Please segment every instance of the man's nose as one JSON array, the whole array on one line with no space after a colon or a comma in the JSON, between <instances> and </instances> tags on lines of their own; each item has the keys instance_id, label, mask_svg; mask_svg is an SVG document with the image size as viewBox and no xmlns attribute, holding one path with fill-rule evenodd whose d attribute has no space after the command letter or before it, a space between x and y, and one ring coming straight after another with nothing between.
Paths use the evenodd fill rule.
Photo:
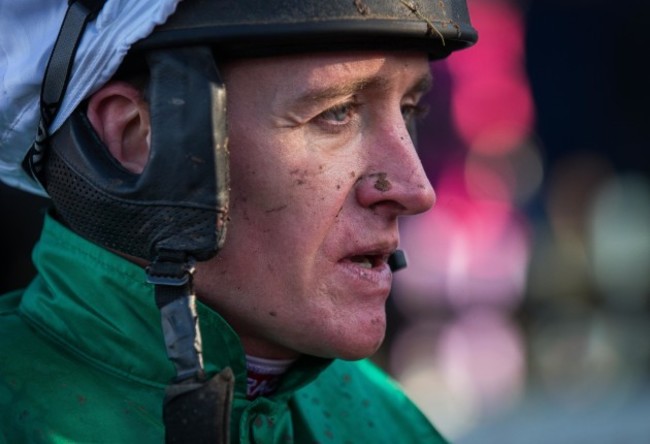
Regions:
<instances>
[{"instance_id":1,"label":"man's nose","mask_svg":"<svg viewBox=\"0 0 650 444\"><path fill-rule=\"evenodd\" d=\"M359 179L356 189L357 200L361 205L388 216L412 215L428 211L435 204L435 194L431 184L428 179L400 112L399 114L383 118L371 137L366 138L367 145L365 149L367 166L366 173Z\"/></svg>"}]
</instances>

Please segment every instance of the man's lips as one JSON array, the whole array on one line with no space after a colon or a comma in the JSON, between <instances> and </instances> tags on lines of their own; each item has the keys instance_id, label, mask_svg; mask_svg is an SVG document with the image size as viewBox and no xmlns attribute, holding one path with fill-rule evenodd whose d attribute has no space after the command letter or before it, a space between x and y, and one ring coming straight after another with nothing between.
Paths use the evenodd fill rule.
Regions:
<instances>
[{"instance_id":1,"label":"man's lips","mask_svg":"<svg viewBox=\"0 0 650 444\"><path fill-rule=\"evenodd\" d=\"M342 260L348 261L356 264L363 268L368 269L376 268L381 266L387 263L390 254L384 253L368 253L364 254L357 254L347 257Z\"/></svg>"},{"instance_id":2,"label":"man's lips","mask_svg":"<svg viewBox=\"0 0 650 444\"><path fill-rule=\"evenodd\" d=\"M397 242L387 240L382 242L359 244L343 253L340 262L350 263L364 269L370 270L375 269L380 269L385 267L390 257L397 249Z\"/></svg>"},{"instance_id":3,"label":"man's lips","mask_svg":"<svg viewBox=\"0 0 650 444\"><path fill-rule=\"evenodd\" d=\"M385 297L390 289L392 281L392 273L388 263L389 254L385 253L377 254L370 253L368 254L360 254L348 256L340 260L338 264L348 277L352 279L349 283L359 294L369 292Z\"/></svg>"}]
</instances>

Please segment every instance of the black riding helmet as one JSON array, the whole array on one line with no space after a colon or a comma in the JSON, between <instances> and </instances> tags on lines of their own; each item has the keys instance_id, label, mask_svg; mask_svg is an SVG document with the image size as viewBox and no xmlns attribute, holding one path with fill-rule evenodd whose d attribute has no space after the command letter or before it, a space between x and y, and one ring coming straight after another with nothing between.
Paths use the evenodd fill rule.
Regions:
<instances>
[{"instance_id":1,"label":"black riding helmet","mask_svg":"<svg viewBox=\"0 0 650 444\"><path fill-rule=\"evenodd\" d=\"M136 49L208 44L213 45L219 53L232 56L271 55L279 53L358 49L420 49L429 53L432 59L444 58L454 51L465 48L476 42L478 33L471 26L465 0L347 0L267 1L263 0L223 1L199 1L182 1L173 16L164 24L155 29L151 35L137 44Z\"/></svg>"}]
</instances>

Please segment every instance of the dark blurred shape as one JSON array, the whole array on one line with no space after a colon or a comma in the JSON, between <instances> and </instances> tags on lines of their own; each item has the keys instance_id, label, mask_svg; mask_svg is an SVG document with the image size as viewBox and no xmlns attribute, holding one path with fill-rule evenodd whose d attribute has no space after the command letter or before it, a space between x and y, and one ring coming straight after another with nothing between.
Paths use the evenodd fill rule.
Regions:
<instances>
[{"instance_id":1,"label":"dark blurred shape","mask_svg":"<svg viewBox=\"0 0 650 444\"><path fill-rule=\"evenodd\" d=\"M2 222L0 230L0 244L2 251L0 258L0 294L26 286L35 274L35 270L31 262L31 251L39 236L45 211L49 204L49 200L44 198L32 195L7 186L0 181L0 207L2 211Z\"/></svg>"},{"instance_id":2,"label":"dark blurred shape","mask_svg":"<svg viewBox=\"0 0 650 444\"><path fill-rule=\"evenodd\" d=\"M650 157L648 153L648 129L650 125L650 113L647 108L650 103L650 67L644 60L650 47L650 35L647 24L650 13L650 2L639 0L621 0L614 2L603 0L529 0L520 2L528 7L524 9L527 14L527 66L538 113L538 132L544 143L549 163L553 163L567 152L577 150L596 151L606 156L617 169L636 169L650 174Z\"/></svg>"}]
</instances>

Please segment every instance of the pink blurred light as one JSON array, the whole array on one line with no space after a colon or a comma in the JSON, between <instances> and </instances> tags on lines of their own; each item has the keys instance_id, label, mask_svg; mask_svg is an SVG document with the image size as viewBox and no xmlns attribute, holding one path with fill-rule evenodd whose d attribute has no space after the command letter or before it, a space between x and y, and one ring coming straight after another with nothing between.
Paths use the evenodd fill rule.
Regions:
<instances>
[{"instance_id":1,"label":"pink blurred light","mask_svg":"<svg viewBox=\"0 0 650 444\"><path fill-rule=\"evenodd\" d=\"M470 0L472 22L479 32L480 36L479 42L468 51L456 53L448 60L456 78L463 82L480 80L481 76L476 74L487 73L493 75L509 75L521 73L524 54L524 22L522 14L518 8L512 5L512 1L506 0ZM475 67L480 67L480 72L476 72Z\"/></svg>"},{"instance_id":2,"label":"pink blurred light","mask_svg":"<svg viewBox=\"0 0 650 444\"><path fill-rule=\"evenodd\" d=\"M456 166L445 171L437 187L440 198L434 210L420 217L405 222L402 238L402 245L408 253L411 266L395 276L396 302L407 313L422 313L425 307L432 308L443 303L460 310L473 305L484 305L510 309L517 305L523 296L526 271L530 250L525 222L517 213L509 202L481 199L470 196L465 190L463 168Z\"/></svg>"},{"instance_id":3,"label":"pink blurred light","mask_svg":"<svg viewBox=\"0 0 650 444\"><path fill-rule=\"evenodd\" d=\"M488 164L475 156L470 154L466 160L465 171L465 179L468 191L473 196L479 199L495 200L505 202L510 202L514 200L515 189L516 185L516 178L511 166L505 158L499 164L497 169L494 164Z\"/></svg>"},{"instance_id":4,"label":"pink blurred light","mask_svg":"<svg viewBox=\"0 0 650 444\"><path fill-rule=\"evenodd\" d=\"M526 138L531 131L533 122L533 104L527 86L519 82L500 77L492 77L479 82L469 82L461 87L455 88L452 101L453 112L458 131L471 150L487 154L504 154L516 149Z\"/></svg>"},{"instance_id":5,"label":"pink blurred light","mask_svg":"<svg viewBox=\"0 0 650 444\"><path fill-rule=\"evenodd\" d=\"M523 64L523 19L520 12L509 1L474 1L471 5L473 22L480 33L480 43L464 53L460 53L449 59L448 64L455 84L452 95L452 111L458 132L470 149L487 154L503 154L516 148L532 131L534 120L534 106Z\"/></svg>"},{"instance_id":6,"label":"pink blurred light","mask_svg":"<svg viewBox=\"0 0 650 444\"><path fill-rule=\"evenodd\" d=\"M454 323L450 324L441 334L436 352L444 378L454 391L469 392L477 405L483 409L497 410L517 401L523 391L525 378L525 358L524 345L519 330L513 322L495 312L484 310L471 310Z\"/></svg>"}]
</instances>

